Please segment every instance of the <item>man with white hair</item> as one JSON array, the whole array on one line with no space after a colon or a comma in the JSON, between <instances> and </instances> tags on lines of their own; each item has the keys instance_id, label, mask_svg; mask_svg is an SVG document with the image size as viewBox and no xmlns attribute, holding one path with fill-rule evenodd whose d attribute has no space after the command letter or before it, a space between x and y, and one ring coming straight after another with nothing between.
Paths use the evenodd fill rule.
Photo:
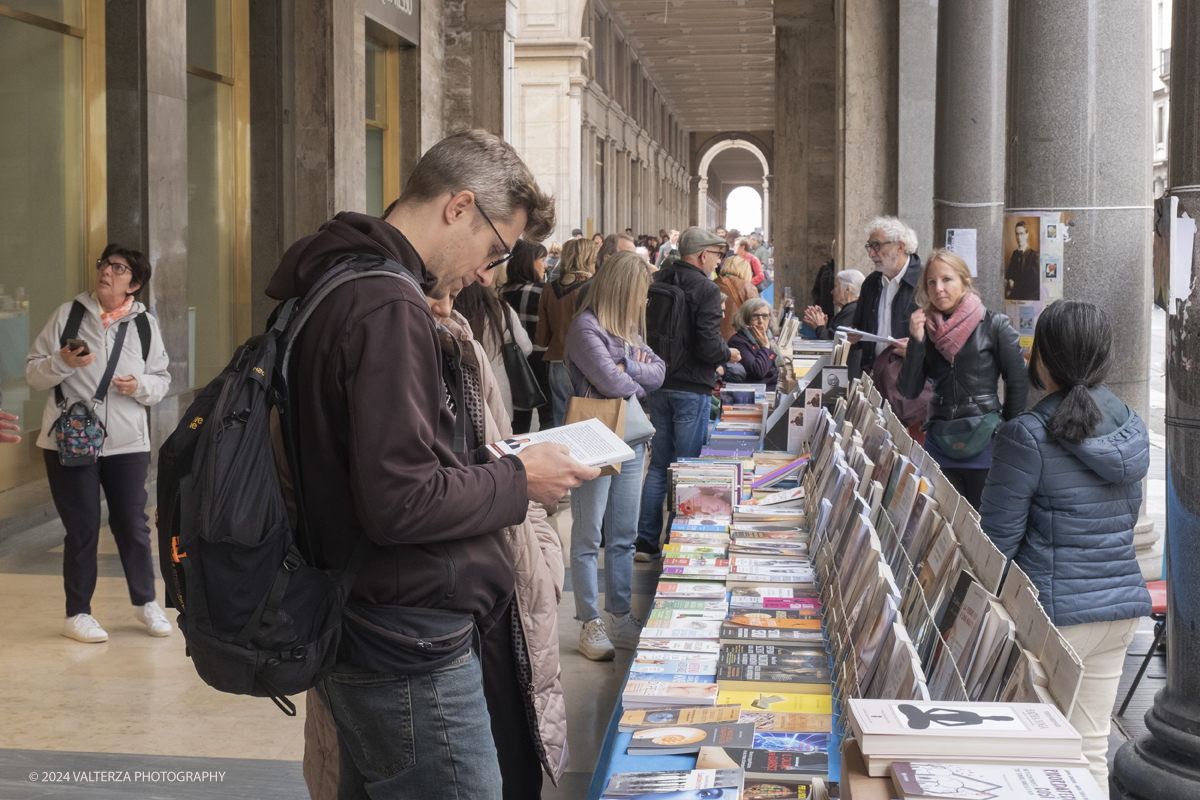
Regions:
<instances>
[{"instance_id":1,"label":"man with white hair","mask_svg":"<svg viewBox=\"0 0 1200 800\"><path fill-rule=\"evenodd\" d=\"M915 301L922 265L917 253L918 243L916 231L895 216L879 216L870 221L864 230L867 236L865 248L876 269L863 280L851 327L864 332L888 336L897 340L897 344L864 342L854 339L853 350L860 353L859 367L851 370L851 378L865 371L871 374L876 385L906 426L920 438L919 427L925 420L930 394L928 383L921 396L913 400L904 399L896 390L895 383L907 349L909 319L917 307Z\"/></svg>"}]
</instances>

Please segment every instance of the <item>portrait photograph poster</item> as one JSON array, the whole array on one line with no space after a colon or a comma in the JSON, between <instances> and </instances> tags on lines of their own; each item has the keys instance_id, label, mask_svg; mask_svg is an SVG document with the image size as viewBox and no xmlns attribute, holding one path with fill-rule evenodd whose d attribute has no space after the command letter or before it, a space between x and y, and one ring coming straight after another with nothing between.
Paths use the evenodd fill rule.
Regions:
<instances>
[{"instance_id":1,"label":"portrait photograph poster","mask_svg":"<svg viewBox=\"0 0 1200 800\"><path fill-rule=\"evenodd\" d=\"M1003 242L1005 312L1018 332L1023 353L1028 360L1036 322L1043 308L1063 296L1064 263L1063 254L1068 227L1061 212L1022 212L1006 215Z\"/></svg>"}]
</instances>

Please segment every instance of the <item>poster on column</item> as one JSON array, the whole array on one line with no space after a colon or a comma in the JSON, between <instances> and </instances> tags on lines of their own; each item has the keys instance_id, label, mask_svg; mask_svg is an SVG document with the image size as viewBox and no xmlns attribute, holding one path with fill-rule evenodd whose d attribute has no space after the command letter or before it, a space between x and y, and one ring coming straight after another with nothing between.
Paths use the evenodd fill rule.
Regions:
<instances>
[{"instance_id":1,"label":"poster on column","mask_svg":"<svg viewBox=\"0 0 1200 800\"><path fill-rule=\"evenodd\" d=\"M1036 322L1043 308L1063 296L1063 246L1067 233L1061 212L1041 212L1036 214L1006 214L1003 245L1005 270L1004 277L1005 309L1019 335L1023 352L1028 360Z\"/></svg>"}]
</instances>

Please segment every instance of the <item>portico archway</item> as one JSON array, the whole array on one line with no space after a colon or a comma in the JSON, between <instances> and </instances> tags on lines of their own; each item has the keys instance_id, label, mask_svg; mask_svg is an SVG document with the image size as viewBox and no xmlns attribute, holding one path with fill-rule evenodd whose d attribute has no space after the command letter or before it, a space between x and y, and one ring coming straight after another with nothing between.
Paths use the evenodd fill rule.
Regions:
<instances>
[{"instance_id":1,"label":"portico archway","mask_svg":"<svg viewBox=\"0 0 1200 800\"><path fill-rule=\"evenodd\" d=\"M769 239L770 233L770 192L769 188L770 166L766 155L758 145L746 139L738 138L732 138L718 141L706 150L700 160L698 167L697 218L702 225L706 217L708 194L708 178L709 168L715 158L721 153L731 149L739 149L748 151L756 157L762 166L762 225L764 237Z\"/></svg>"}]
</instances>

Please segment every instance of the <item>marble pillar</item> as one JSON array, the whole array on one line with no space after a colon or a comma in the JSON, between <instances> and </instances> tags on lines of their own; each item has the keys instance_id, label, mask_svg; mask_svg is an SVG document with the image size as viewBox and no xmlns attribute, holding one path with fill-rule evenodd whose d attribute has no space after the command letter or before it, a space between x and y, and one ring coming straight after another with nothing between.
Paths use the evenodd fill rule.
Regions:
<instances>
[{"instance_id":1,"label":"marble pillar","mask_svg":"<svg viewBox=\"0 0 1200 800\"><path fill-rule=\"evenodd\" d=\"M835 183L837 172L837 54L834 4L779 0L773 5L776 36L775 78L776 114L772 184L769 203L764 193L764 227L768 228L774 242L775 283L792 287L798 296L806 296L820 266L830 255L830 241L836 237ZM784 292L774 292L777 302Z\"/></svg>"},{"instance_id":2,"label":"marble pillar","mask_svg":"<svg viewBox=\"0 0 1200 800\"><path fill-rule=\"evenodd\" d=\"M974 229L976 233L976 257L979 273L974 283L987 308L1003 310L1002 262L1005 162L1007 63L1009 0L980 0L968 3L942 3L938 9L937 96L934 147L934 238L928 244L922 242L922 252L946 245L946 229Z\"/></svg>"},{"instance_id":3,"label":"marble pillar","mask_svg":"<svg viewBox=\"0 0 1200 800\"><path fill-rule=\"evenodd\" d=\"M1063 260L1063 297L1090 301L1107 311L1118 343L1106 385L1145 419L1148 413L1151 276L1151 163L1149 70L1130 69L1130 64L1150 64L1149 7L1119 0L1062 0L1050 6L1035 0L1013 0L1010 9L1006 210L1020 213L1062 212L1067 231ZM1155 530L1144 509L1133 539L1146 578L1159 578L1161 560L1155 551L1162 534Z\"/></svg>"},{"instance_id":4,"label":"marble pillar","mask_svg":"<svg viewBox=\"0 0 1200 800\"><path fill-rule=\"evenodd\" d=\"M1144 800L1182 800L1200 797L1200 637L1195 626L1200 613L1200 597L1194 589L1200 572L1200 367L1200 295L1200 242L1193 252L1190 295L1170 318L1167 339L1167 564L1168 604L1166 628L1167 682L1144 717L1149 733L1125 743L1117 753L1110 779L1110 797ZM1179 212L1200 218L1200 0L1174 0L1172 34L1172 102L1169 137L1169 193L1179 198Z\"/></svg>"},{"instance_id":5,"label":"marble pillar","mask_svg":"<svg viewBox=\"0 0 1200 800\"><path fill-rule=\"evenodd\" d=\"M873 217L882 214L897 214L898 206L899 42L899 0L837 0L836 7L841 20L838 26L838 109L840 116L838 143L837 215L838 269L855 268L868 272L874 268L862 247L866 237L865 227ZM814 276L819 263L810 267Z\"/></svg>"},{"instance_id":6,"label":"marble pillar","mask_svg":"<svg viewBox=\"0 0 1200 800\"><path fill-rule=\"evenodd\" d=\"M284 166L282 161L285 108L282 97L281 11L275 3L251 3L249 7L250 103L250 140L251 288L251 331L262 331L277 302L265 295L265 289L290 241L285 240L282 224L287 197L282 181Z\"/></svg>"},{"instance_id":7,"label":"marble pillar","mask_svg":"<svg viewBox=\"0 0 1200 800\"><path fill-rule=\"evenodd\" d=\"M471 128L481 128L503 136L507 95L505 44L509 23L510 4L504 0L448 0L444 3L445 19L445 81L444 98L445 133L450 134Z\"/></svg>"},{"instance_id":8,"label":"marble pillar","mask_svg":"<svg viewBox=\"0 0 1200 800\"><path fill-rule=\"evenodd\" d=\"M186 47L186 4L181 0L168 0L144 5L145 69L144 129L145 133L145 247L154 269L151 282L150 305L155 311L170 360L171 388L167 397L150 411L152 451L171 433L192 397L188 381L188 237L187 96ZM120 175L110 167L110 183ZM115 137L110 119L110 140Z\"/></svg>"},{"instance_id":9,"label":"marble pillar","mask_svg":"<svg viewBox=\"0 0 1200 800\"><path fill-rule=\"evenodd\" d=\"M938 60L932 56L938 52L938 18L943 5L936 0L900 0L898 64L897 215L908 223L917 233L921 254L929 252L933 229L934 135ZM977 1L966 3L946 2L946 6L977 6Z\"/></svg>"}]
</instances>

